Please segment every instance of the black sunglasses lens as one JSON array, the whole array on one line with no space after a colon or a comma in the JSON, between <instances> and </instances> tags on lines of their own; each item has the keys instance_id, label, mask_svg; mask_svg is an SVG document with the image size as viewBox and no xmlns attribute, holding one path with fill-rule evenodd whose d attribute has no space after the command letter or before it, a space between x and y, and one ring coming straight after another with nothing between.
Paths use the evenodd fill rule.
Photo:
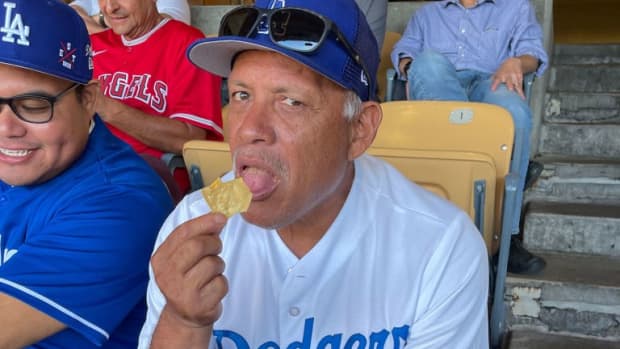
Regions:
<instances>
[{"instance_id":1,"label":"black sunglasses lens","mask_svg":"<svg viewBox=\"0 0 620 349\"><path fill-rule=\"evenodd\" d=\"M270 29L270 33L273 41L279 45L299 52L310 52L316 49L320 45L326 30L326 26L324 22L320 17L308 12L292 9L284 9L275 11L271 14Z\"/></svg>"},{"instance_id":2,"label":"black sunglasses lens","mask_svg":"<svg viewBox=\"0 0 620 349\"><path fill-rule=\"evenodd\" d=\"M259 15L258 9L253 8L244 8L242 9L234 10L226 15L222 20L219 33L220 36L226 36L230 35L237 36L246 36L250 35Z\"/></svg>"}]
</instances>

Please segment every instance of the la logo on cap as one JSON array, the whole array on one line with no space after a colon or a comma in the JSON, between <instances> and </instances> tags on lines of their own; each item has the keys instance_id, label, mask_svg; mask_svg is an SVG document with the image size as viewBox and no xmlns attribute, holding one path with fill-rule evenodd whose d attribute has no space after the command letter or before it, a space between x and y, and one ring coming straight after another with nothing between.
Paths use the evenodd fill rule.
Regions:
<instances>
[{"instance_id":1,"label":"la logo on cap","mask_svg":"<svg viewBox=\"0 0 620 349\"><path fill-rule=\"evenodd\" d=\"M270 9L281 8L286 7L286 0L272 0L268 8Z\"/></svg>"},{"instance_id":2,"label":"la logo on cap","mask_svg":"<svg viewBox=\"0 0 620 349\"><path fill-rule=\"evenodd\" d=\"M29 46L30 42L28 40L31 28L23 23L21 14L16 12L13 17L13 11L16 7L16 3L10 2L4 2L5 12L4 26L0 28L0 33L5 33L2 37L2 42L17 43L18 45ZM19 37L15 41L15 36Z\"/></svg>"}]
</instances>

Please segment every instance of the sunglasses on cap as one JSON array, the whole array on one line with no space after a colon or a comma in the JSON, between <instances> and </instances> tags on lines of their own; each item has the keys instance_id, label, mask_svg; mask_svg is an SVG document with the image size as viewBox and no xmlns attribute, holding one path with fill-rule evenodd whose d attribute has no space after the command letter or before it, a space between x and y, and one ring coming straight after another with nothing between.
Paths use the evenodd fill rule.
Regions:
<instances>
[{"instance_id":1,"label":"sunglasses on cap","mask_svg":"<svg viewBox=\"0 0 620 349\"><path fill-rule=\"evenodd\" d=\"M321 15L306 9L296 8L263 9L250 6L242 6L230 11L222 18L219 31L219 36L236 36L249 37L256 32L263 34L268 34L273 43L283 48L302 53L311 53L317 50L323 43L329 33L334 33L337 39L345 49L350 57L355 61L362 70L367 80L370 76L358 53L348 41L344 35L331 20ZM368 88L368 96L372 96L369 83Z\"/></svg>"}]
</instances>

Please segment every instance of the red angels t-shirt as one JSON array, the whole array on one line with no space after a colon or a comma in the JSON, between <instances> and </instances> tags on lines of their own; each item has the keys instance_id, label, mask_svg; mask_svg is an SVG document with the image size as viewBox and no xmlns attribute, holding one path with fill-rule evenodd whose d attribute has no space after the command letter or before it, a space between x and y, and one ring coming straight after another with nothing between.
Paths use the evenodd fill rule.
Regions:
<instances>
[{"instance_id":1,"label":"red angels t-shirt","mask_svg":"<svg viewBox=\"0 0 620 349\"><path fill-rule=\"evenodd\" d=\"M127 40L110 30L91 35L94 67L94 77L99 80L104 95L118 100L127 105L157 117L166 117L181 121L208 130L208 139L223 140L220 91L221 79L193 65L187 57L186 50L195 40L204 38L203 33L198 29L172 19L165 19L147 34L134 40ZM115 135L131 145L136 152L149 154L158 158L163 154L160 150L150 147L112 125L107 125ZM186 172L178 181L184 192L188 182Z\"/></svg>"}]
</instances>

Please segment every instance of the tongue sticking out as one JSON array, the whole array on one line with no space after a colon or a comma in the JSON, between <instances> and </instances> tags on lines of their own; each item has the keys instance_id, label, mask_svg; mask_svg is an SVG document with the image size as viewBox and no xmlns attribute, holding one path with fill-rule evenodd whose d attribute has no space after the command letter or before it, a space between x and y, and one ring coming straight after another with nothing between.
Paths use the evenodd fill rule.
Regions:
<instances>
[{"instance_id":1,"label":"tongue sticking out","mask_svg":"<svg viewBox=\"0 0 620 349\"><path fill-rule=\"evenodd\" d=\"M267 195L273 191L276 187L277 183L274 177L269 173L265 171L255 168L247 168L240 174L246 184L250 189L253 195L254 199L259 199Z\"/></svg>"}]
</instances>

